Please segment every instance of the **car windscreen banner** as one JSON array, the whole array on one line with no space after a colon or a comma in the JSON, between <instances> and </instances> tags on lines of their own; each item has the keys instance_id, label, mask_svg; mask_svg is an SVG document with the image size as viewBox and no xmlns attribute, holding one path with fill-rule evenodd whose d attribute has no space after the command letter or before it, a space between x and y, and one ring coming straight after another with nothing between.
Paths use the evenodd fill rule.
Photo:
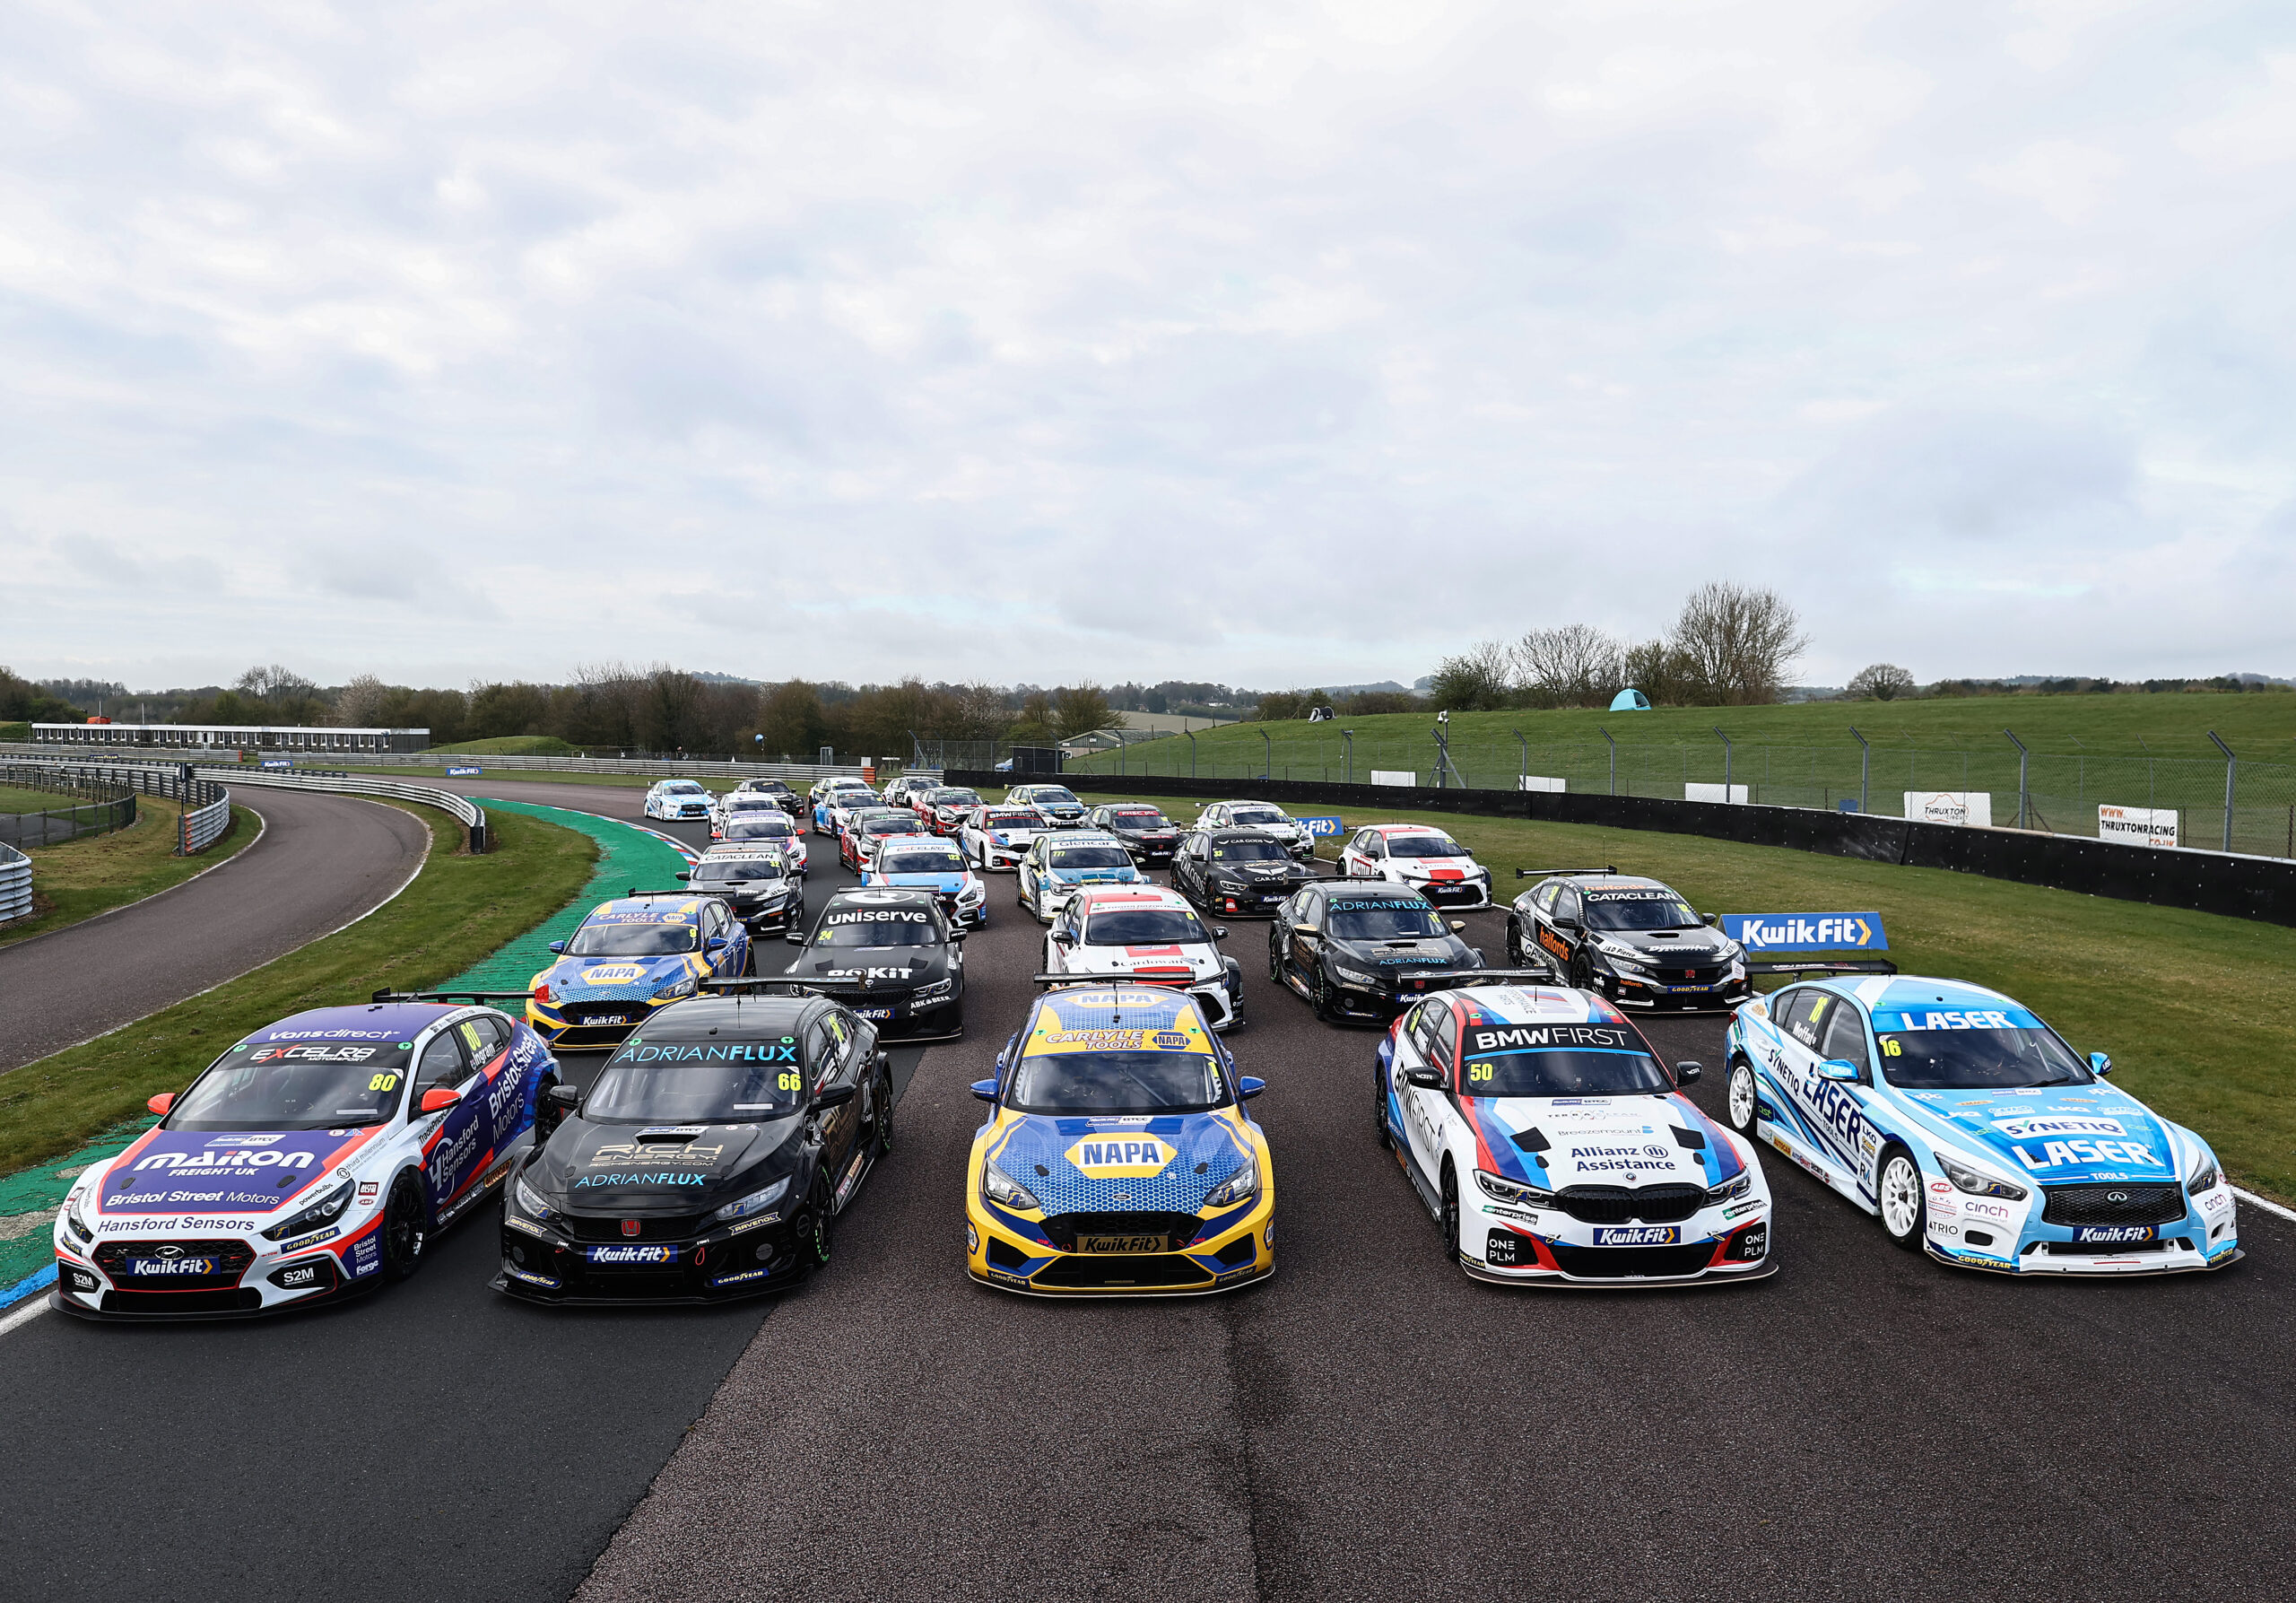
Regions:
<instances>
[{"instance_id":1,"label":"car windscreen banner","mask_svg":"<svg viewBox=\"0 0 2296 1603\"><path fill-rule=\"evenodd\" d=\"M1724 914L1719 921L1723 935L1741 945L1749 954L1766 953L1792 953L1888 950L1889 946L1881 916L1875 911L1777 914Z\"/></svg>"}]
</instances>

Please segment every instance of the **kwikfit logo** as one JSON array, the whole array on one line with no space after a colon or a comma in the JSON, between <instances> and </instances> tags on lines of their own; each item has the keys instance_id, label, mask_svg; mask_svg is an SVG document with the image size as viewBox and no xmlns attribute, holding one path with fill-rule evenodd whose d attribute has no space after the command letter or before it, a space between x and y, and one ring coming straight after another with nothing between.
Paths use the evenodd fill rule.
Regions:
<instances>
[{"instance_id":1,"label":"kwikfit logo","mask_svg":"<svg viewBox=\"0 0 2296 1603\"><path fill-rule=\"evenodd\" d=\"M1675 1226L1645 1225L1641 1226L1597 1228L1594 1233L1596 1244L1615 1246L1671 1244L1676 1241L1678 1232Z\"/></svg>"},{"instance_id":2,"label":"kwikfit logo","mask_svg":"<svg viewBox=\"0 0 2296 1603\"><path fill-rule=\"evenodd\" d=\"M2153 1229L2150 1226L2128 1225L2084 1228L2077 1232L2076 1239L2083 1242L2109 1243L2148 1241L2153 1238Z\"/></svg>"},{"instance_id":3,"label":"kwikfit logo","mask_svg":"<svg viewBox=\"0 0 2296 1603\"><path fill-rule=\"evenodd\" d=\"M679 1249L674 1245L658 1244L597 1246L588 1249L587 1259L590 1263L604 1265L647 1265L673 1263L676 1261Z\"/></svg>"}]
</instances>

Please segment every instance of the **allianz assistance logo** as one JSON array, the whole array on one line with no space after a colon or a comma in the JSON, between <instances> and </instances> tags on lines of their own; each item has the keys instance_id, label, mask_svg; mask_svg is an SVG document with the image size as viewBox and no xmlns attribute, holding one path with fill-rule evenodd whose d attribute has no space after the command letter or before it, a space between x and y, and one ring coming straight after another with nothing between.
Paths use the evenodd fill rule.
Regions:
<instances>
[{"instance_id":1,"label":"allianz assistance logo","mask_svg":"<svg viewBox=\"0 0 2296 1603\"><path fill-rule=\"evenodd\" d=\"M1088 1137L1073 1145L1065 1154L1068 1162L1086 1175L1096 1178L1145 1178L1158 1174L1178 1156L1177 1149L1156 1136L1126 1133L1104 1137Z\"/></svg>"}]
</instances>

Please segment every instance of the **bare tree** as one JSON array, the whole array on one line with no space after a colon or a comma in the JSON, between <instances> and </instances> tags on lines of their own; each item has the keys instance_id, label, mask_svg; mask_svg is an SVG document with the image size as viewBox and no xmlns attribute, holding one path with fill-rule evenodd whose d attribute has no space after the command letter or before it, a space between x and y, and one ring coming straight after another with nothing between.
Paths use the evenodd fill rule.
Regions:
<instances>
[{"instance_id":1,"label":"bare tree","mask_svg":"<svg viewBox=\"0 0 2296 1603\"><path fill-rule=\"evenodd\" d=\"M1854 700L1890 701L1911 695L1917 687L1914 676L1909 670L1892 664L1878 663L1862 669L1851 679L1845 692L1845 698Z\"/></svg>"},{"instance_id":2,"label":"bare tree","mask_svg":"<svg viewBox=\"0 0 2296 1603\"><path fill-rule=\"evenodd\" d=\"M1480 641L1457 656L1443 659L1433 675L1429 697L1439 709L1474 710L1502 709L1509 703L1513 684L1513 665L1509 647L1496 641Z\"/></svg>"},{"instance_id":3,"label":"bare tree","mask_svg":"<svg viewBox=\"0 0 2296 1603\"><path fill-rule=\"evenodd\" d=\"M1716 580L1700 588L1685 600L1668 642L1680 662L1688 697L1706 705L1741 705L1776 701L1787 671L1807 647L1795 609L1775 591Z\"/></svg>"},{"instance_id":4,"label":"bare tree","mask_svg":"<svg viewBox=\"0 0 2296 1603\"><path fill-rule=\"evenodd\" d=\"M336 713L344 727L370 728L383 727L391 689L374 674L362 674L352 678L337 694Z\"/></svg>"},{"instance_id":5,"label":"bare tree","mask_svg":"<svg viewBox=\"0 0 2296 1603\"><path fill-rule=\"evenodd\" d=\"M1071 738L1094 730L1126 727L1124 716L1111 709L1107 693L1099 684L1088 682L1074 687L1061 687L1055 692L1053 700L1054 721L1061 738Z\"/></svg>"},{"instance_id":6,"label":"bare tree","mask_svg":"<svg viewBox=\"0 0 2296 1603\"><path fill-rule=\"evenodd\" d=\"M1606 632L1588 624L1575 623L1528 632L1509 648L1510 669L1515 682L1545 705L1580 706L1605 703L1624 682L1622 675L1623 643Z\"/></svg>"}]
</instances>

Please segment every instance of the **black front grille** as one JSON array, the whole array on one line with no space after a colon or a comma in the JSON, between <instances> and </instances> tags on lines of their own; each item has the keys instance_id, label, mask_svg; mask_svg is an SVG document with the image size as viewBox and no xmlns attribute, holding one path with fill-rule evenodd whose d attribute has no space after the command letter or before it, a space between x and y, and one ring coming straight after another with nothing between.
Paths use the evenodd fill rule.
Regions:
<instances>
[{"instance_id":1,"label":"black front grille","mask_svg":"<svg viewBox=\"0 0 2296 1603\"><path fill-rule=\"evenodd\" d=\"M2175 1183L2093 1182L2045 1187L2044 1221L2054 1225L2074 1226L2164 1224L2183 1219L2187 1207L2182 1188Z\"/></svg>"},{"instance_id":2,"label":"black front grille","mask_svg":"<svg viewBox=\"0 0 2296 1603\"><path fill-rule=\"evenodd\" d=\"M1009 1271L1018 1271L1027 1263L1027 1255L1001 1238L991 1236L987 1243L987 1257L991 1266Z\"/></svg>"},{"instance_id":3,"label":"black front grille","mask_svg":"<svg viewBox=\"0 0 2296 1603\"><path fill-rule=\"evenodd\" d=\"M260 1294L251 1288L170 1292L115 1291L104 1294L100 1310L107 1313L127 1313L181 1315L251 1311L260 1307Z\"/></svg>"},{"instance_id":4,"label":"black front grille","mask_svg":"<svg viewBox=\"0 0 2296 1603\"><path fill-rule=\"evenodd\" d=\"M1180 1244L1195 1240L1202 1224L1196 1215L1173 1212L1107 1212L1103 1213L1073 1213L1049 1217L1043 1225L1046 1235L1061 1251L1074 1251L1075 1238L1081 1234L1136 1235L1152 1234L1167 1236Z\"/></svg>"},{"instance_id":5,"label":"black front grille","mask_svg":"<svg viewBox=\"0 0 2296 1603\"><path fill-rule=\"evenodd\" d=\"M589 1273L583 1276L576 1290L583 1296L595 1297L627 1296L635 1299L669 1298L696 1294L697 1288L682 1270L657 1269L642 1271L618 1270L605 1273Z\"/></svg>"},{"instance_id":6,"label":"black front grille","mask_svg":"<svg viewBox=\"0 0 2296 1603\"><path fill-rule=\"evenodd\" d=\"M564 1004L560 1009L561 1016L569 1025L579 1027L590 1024L592 1021L603 1017L619 1017L625 1022L642 1018L647 1011L646 1003L633 999L625 1001L609 1001Z\"/></svg>"},{"instance_id":7,"label":"black front grille","mask_svg":"<svg viewBox=\"0 0 2296 1603\"><path fill-rule=\"evenodd\" d=\"M1435 905L1478 904L1485 899L1480 884L1431 883L1420 887L1421 893L1427 901Z\"/></svg>"},{"instance_id":8,"label":"black front grille","mask_svg":"<svg viewBox=\"0 0 2296 1603\"><path fill-rule=\"evenodd\" d=\"M1038 1285L1079 1288L1163 1287L1207 1284L1213 1276L1183 1254L1162 1255L1081 1255L1058 1258L1032 1278Z\"/></svg>"},{"instance_id":9,"label":"black front grille","mask_svg":"<svg viewBox=\"0 0 2296 1603\"><path fill-rule=\"evenodd\" d=\"M1257 1248L1253 1238L1248 1233L1239 1237L1213 1256L1224 1268L1234 1268L1251 1261L1256 1257Z\"/></svg>"},{"instance_id":10,"label":"black front grille","mask_svg":"<svg viewBox=\"0 0 2296 1603\"><path fill-rule=\"evenodd\" d=\"M91 1258L117 1285L134 1288L137 1294L168 1299L199 1291L235 1287L255 1258L254 1250L245 1242L222 1239L173 1241L106 1241L95 1249ZM213 1271L200 1275L138 1275L132 1273L131 1259L149 1259L160 1263L204 1259L213 1261Z\"/></svg>"},{"instance_id":11,"label":"black front grille","mask_svg":"<svg viewBox=\"0 0 2296 1603\"><path fill-rule=\"evenodd\" d=\"M1556 1207L1573 1218L1587 1224L1675 1223L1691 1217L1703 1206L1704 1188L1686 1185L1670 1184L1639 1188L1582 1185L1564 1189L1556 1194Z\"/></svg>"},{"instance_id":12,"label":"black front grille","mask_svg":"<svg viewBox=\"0 0 2296 1603\"><path fill-rule=\"evenodd\" d=\"M639 1216L629 1215L589 1216L569 1215L561 1223L561 1227L569 1239L587 1242L654 1241L688 1241L703 1232L705 1215ZM622 1226L626 1220L633 1218L639 1230L634 1234L625 1233Z\"/></svg>"},{"instance_id":13,"label":"black front grille","mask_svg":"<svg viewBox=\"0 0 2296 1603\"><path fill-rule=\"evenodd\" d=\"M1713 1257L1713 1244L1622 1247L1588 1247L1552 1241L1549 1246L1558 1266L1566 1273L1583 1277L1621 1278L1631 1277L1674 1277L1695 1275L1706 1268Z\"/></svg>"},{"instance_id":14,"label":"black front grille","mask_svg":"<svg viewBox=\"0 0 2296 1603\"><path fill-rule=\"evenodd\" d=\"M2172 1243L2165 1239L2117 1243L2094 1241L2050 1241L2037 1243L2044 1253L2053 1256L2117 1256L2132 1253L2151 1253L2166 1251Z\"/></svg>"}]
</instances>

